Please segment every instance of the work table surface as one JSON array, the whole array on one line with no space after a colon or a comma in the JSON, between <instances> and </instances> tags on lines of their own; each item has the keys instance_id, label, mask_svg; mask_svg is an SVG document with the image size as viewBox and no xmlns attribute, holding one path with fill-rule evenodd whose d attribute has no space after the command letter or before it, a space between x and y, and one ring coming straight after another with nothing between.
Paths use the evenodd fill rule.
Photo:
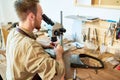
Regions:
<instances>
[{"instance_id":1,"label":"work table surface","mask_svg":"<svg viewBox=\"0 0 120 80\"><path fill-rule=\"evenodd\" d=\"M76 69L77 73L77 75L80 79L81 80L120 80L120 71L113 69L114 66L107 62L104 62L104 65L105 67L106 68L97 70L97 74L95 69L87 69L79 68L71 68L70 65L70 55L73 54L78 54L82 53L84 54L88 54L92 56L96 57L102 60L102 61L106 61L104 60L108 57L110 57L114 55L112 54L107 53L101 54L96 51L92 50L88 50L84 48L82 49L75 49L69 50L65 52L63 57L65 64L65 68L66 68L65 72L66 72L65 76L65 80L73 80L73 78L74 70ZM44 42L46 43L46 39L44 40L41 39L43 38L42 37L38 39L38 41L41 40L43 41L41 42L45 43Z\"/></svg>"},{"instance_id":2,"label":"work table surface","mask_svg":"<svg viewBox=\"0 0 120 80\"><path fill-rule=\"evenodd\" d=\"M66 69L66 78L65 76L66 80L73 80L73 78L74 70L76 69L77 75L80 79L81 80L120 80L120 71L118 70L113 69L114 66L111 64L107 62L104 62L104 64L105 68L103 69L98 69L96 74L96 70L94 69L89 69L77 68L71 68L70 65L70 55L72 54L76 54L85 53L91 55L95 57L97 57L102 60L106 59L104 58L106 57L110 57L114 55L112 54L106 53L102 54L98 54L98 52L90 51L92 50L88 50L84 49L86 50L82 49L77 49L73 51L68 50L70 51L66 52L65 52L64 56L64 60Z\"/></svg>"},{"instance_id":3,"label":"work table surface","mask_svg":"<svg viewBox=\"0 0 120 80\"><path fill-rule=\"evenodd\" d=\"M110 57L113 57L113 54L109 53L106 53L100 54L99 51L91 50L85 48L79 49L74 48L73 50L73 48L69 50L64 53L64 57L63 57L65 64L66 72L65 76L65 80L73 80L73 76L75 68L71 68L70 65L70 55L73 54L81 54L79 53L84 54L88 54L90 55L98 58L104 62L104 67L105 65L104 69L101 69L97 70L97 74L95 69L90 69L76 68L77 74L77 75L80 79L81 80L120 80L120 71L113 69L114 66L111 64L107 62L105 62L106 59ZM39 40L38 41L42 40L42 42L46 41L45 42L47 41L41 39L45 39L42 37L37 39ZM62 42L66 43L68 42L64 41Z\"/></svg>"}]
</instances>

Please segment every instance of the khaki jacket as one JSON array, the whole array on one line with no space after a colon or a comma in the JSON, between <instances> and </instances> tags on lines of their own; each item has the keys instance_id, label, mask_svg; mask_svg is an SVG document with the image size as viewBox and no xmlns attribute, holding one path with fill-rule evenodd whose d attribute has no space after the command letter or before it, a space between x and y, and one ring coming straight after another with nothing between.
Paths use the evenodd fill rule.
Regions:
<instances>
[{"instance_id":1,"label":"khaki jacket","mask_svg":"<svg viewBox=\"0 0 120 80\"><path fill-rule=\"evenodd\" d=\"M6 53L7 63L6 76L7 80L31 80L37 72L42 79L43 80L60 80L60 79L64 72L64 66L60 64L53 59L47 54L39 43L35 40L24 35L20 33L15 29L11 30L8 36L7 40ZM28 32L27 31L23 29L24 31L25 32L31 36L33 36L33 34Z\"/></svg>"}]
</instances>

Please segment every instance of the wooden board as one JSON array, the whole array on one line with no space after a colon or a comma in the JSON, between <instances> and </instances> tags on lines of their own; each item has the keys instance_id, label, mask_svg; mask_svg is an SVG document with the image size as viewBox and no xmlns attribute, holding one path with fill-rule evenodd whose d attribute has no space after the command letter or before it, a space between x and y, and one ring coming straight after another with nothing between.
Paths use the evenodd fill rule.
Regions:
<instances>
[{"instance_id":1,"label":"wooden board","mask_svg":"<svg viewBox=\"0 0 120 80\"><path fill-rule=\"evenodd\" d=\"M92 0L92 5L98 5L99 4L99 0Z\"/></svg>"},{"instance_id":2,"label":"wooden board","mask_svg":"<svg viewBox=\"0 0 120 80\"><path fill-rule=\"evenodd\" d=\"M1 27L2 39L3 45L5 49L6 45L7 37L9 33L7 29L3 27Z\"/></svg>"},{"instance_id":3,"label":"wooden board","mask_svg":"<svg viewBox=\"0 0 120 80\"><path fill-rule=\"evenodd\" d=\"M100 5L107 5L116 6L120 6L120 0L101 0Z\"/></svg>"}]
</instances>

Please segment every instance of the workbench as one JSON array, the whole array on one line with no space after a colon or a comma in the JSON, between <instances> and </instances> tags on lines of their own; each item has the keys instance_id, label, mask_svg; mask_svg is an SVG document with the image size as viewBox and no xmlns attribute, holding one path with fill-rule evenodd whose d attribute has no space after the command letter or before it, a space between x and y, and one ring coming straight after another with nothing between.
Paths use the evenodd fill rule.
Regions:
<instances>
[{"instance_id":1,"label":"workbench","mask_svg":"<svg viewBox=\"0 0 120 80\"><path fill-rule=\"evenodd\" d=\"M118 70L113 69L114 66L111 64L107 62L104 62L104 67L105 65L104 69L99 69L98 68L97 73L95 69L90 69L76 68L77 75L80 79L81 80L120 80L120 71ZM91 55L95 57L97 57L102 60L102 58L106 57L110 57L114 55L112 54L106 53L101 55L100 53L100 55L97 53L90 53L95 51L88 50L84 49L86 50L82 49L77 49L73 51L70 51L70 50L64 54L64 59L66 70L66 77L65 75L66 80L73 80L73 77L75 68L71 68L70 65L70 55L73 54L78 54L82 53L83 55L83 53Z\"/></svg>"},{"instance_id":2,"label":"workbench","mask_svg":"<svg viewBox=\"0 0 120 80\"><path fill-rule=\"evenodd\" d=\"M96 70L94 69L90 69L76 68L77 74L77 75L80 79L81 80L120 80L120 71L118 70L113 69L114 67L115 66L109 63L104 61L108 58L111 57L112 57L115 55L111 53L106 53L100 54L100 52L98 49L97 51L88 49L84 47L85 48L80 49L74 48L70 48L68 51L64 52L64 56L63 57L65 64L65 72L66 72L65 76L65 80L73 80L73 77L75 68L71 68L70 65L70 58L71 54L87 54L98 58L104 62L104 69L98 69L96 74ZM42 36L41 35L38 39L39 42L40 40L45 43L47 42L48 43L49 41L46 37ZM66 43L67 44L72 43L66 40L63 40L64 44L64 48ZM44 40L42 39L46 39L46 41Z\"/></svg>"},{"instance_id":3,"label":"workbench","mask_svg":"<svg viewBox=\"0 0 120 80\"><path fill-rule=\"evenodd\" d=\"M65 80L73 80L73 78L74 70L76 69L77 75L80 79L81 80L120 80L120 71L113 69L114 66L109 63L105 62L104 63L105 68L103 69L101 69L97 70L97 74L95 69L89 69L77 68L71 68L70 65L70 55L73 54L81 54L79 53L84 54L88 54L92 56L97 57L102 60L105 60L102 58L106 57L110 57L114 55L109 53L99 54L99 51L90 50L88 49L83 48L81 49L71 49L65 52L63 57L65 64L65 72L66 72L65 76ZM43 39L43 37L42 37L38 39L38 41ZM5 68L5 67L1 66L3 64L0 64L1 67L3 67L0 69L3 70L2 68ZM45 37L45 41L44 39L45 43L47 39ZM4 72L6 71L2 71L0 72Z\"/></svg>"}]
</instances>

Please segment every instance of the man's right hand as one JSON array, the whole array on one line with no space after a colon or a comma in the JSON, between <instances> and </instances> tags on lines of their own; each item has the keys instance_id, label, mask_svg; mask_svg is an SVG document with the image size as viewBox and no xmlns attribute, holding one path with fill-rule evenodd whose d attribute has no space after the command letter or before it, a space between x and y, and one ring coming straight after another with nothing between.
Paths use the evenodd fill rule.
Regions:
<instances>
[{"instance_id":1,"label":"man's right hand","mask_svg":"<svg viewBox=\"0 0 120 80\"><path fill-rule=\"evenodd\" d=\"M62 58L64 50L62 46L59 44L54 48L56 55L56 59L58 59L58 60Z\"/></svg>"},{"instance_id":2,"label":"man's right hand","mask_svg":"<svg viewBox=\"0 0 120 80\"><path fill-rule=\"evenodd\" d=\"M64 49L63 48L59 43L54 49L56 53L56 61L65 68L65 66L63 61L63 57ZM64 80L65 72L64 72L60 80Z\"/></svg>"}]
</instances>

